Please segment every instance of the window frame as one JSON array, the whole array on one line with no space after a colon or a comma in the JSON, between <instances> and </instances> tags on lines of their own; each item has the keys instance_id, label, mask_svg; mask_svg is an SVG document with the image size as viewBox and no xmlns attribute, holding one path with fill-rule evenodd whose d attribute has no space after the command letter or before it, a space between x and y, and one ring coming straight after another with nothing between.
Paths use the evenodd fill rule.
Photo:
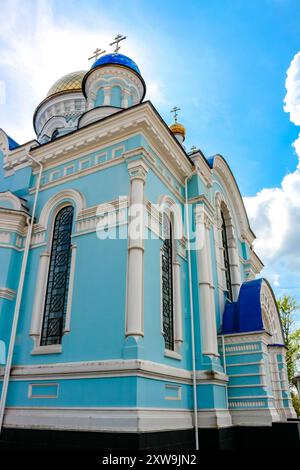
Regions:
<instances>
[{"instance_id":1,"label":"window frame","mask_svg":"<svg viewBox=\"0 0 300 470\"><path fill-rule=\"evenodd\" d=\"M69 202L56 208L56 210L52 218L52 225L51 230L49 236L49 262L47 272L47 277L44 301L43 302L43 312L41 320L41 328L39 342L39 348L45 348L57 347L61 345L64 332L64 325L67 319L68 310L69 290L71 284L72 270L72 236L75 211L74 205ZM44 330L46 311L46 305L48 296L49 288L50 277L51 273L51 262L54 254L53 249L55 231L57 220L62 211L68 208L72 208L72 217L70 225L69 238L69 245L68 264L67 279L65 283L64 292L64 296L63 313L61 321L62 322L59 342L52 342L48 343L47 340L50 336L46 336L46 341L43 340L44 336Z\"/></svg>"}]
</instances>

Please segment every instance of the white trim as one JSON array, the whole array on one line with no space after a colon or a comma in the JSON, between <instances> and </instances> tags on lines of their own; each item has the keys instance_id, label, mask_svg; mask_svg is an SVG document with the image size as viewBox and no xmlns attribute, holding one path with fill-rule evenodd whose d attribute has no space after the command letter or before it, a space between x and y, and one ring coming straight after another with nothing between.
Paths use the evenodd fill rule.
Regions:
<instances>
[{"instance_id":1,"label":"white trim","mask_svg":"<svg viewBox=\"0 0 300 470\"><path fill-rule=\"evenodd\" d=\"M62 345L60 344L53 344L55 345L36 346L31 352L32 355L38 355L53 354L62 353Z\"/></svg>"},{"instance_id":2,"label":"white trim","mask_svg":"<svg viewBox=\"0 0 300 470\"><path fill-rule=\"evenodd\" d=\"M55 181L59 179L61 174L61 171L59 170L56 170L52 171L49 175L49 181ZM57 176L57 177L54 176L58 175Z\"/></svg>"},{"instance_id":3,"label":"white trim","mask_svg":"<svg viewBox=\"0 0 300 470\"><path fill-rule=\"evenodd\" d=\"M75 171L75 164L69 164L71 165L66 165L63 170L64 177L65 176L69 176L75 173L76 169ZM69 168L70 170L72 167L73 171L69 173L68 172Z\"/></svg>"},{"instance_id":4,"label":"white trim","mask_svg":"<svg viewBox=\"0 0 300 470\"><path fill-rule=\"evenodd\" d=\"M84 170L91 168L92 164L91 159L91 157L87 157L89 158L85 158L79 161L79 166L78 164L79 170L79 171ZM87 166L83 166L87 163L89 164Z\"/></svg>"},{"instance_id":5,"label":"white trim","mask_svg":"<svg viewBox=\"0 0 300 470\"><path fill-rule=\"evenodd\" d=\"M31 323L30 332L29 334L34 337L36 347L39 343L40 334L41 332L42 322L46 292L50 256L49 252L44 252L40 254L40 259L38 268L37 279L35 285L35 293Z\"/></svg>"},{"instance_id":6,"label":"white trim","mask_svg":"<svg viewBox=\"0 0 300 470\"><path fill-rule=\"evenodd\" d=\"M171 350L165 349L164 354L165 357L167 357L178 360L182 360L182 355L175 351Z\"/></svg>"},{"instance_id":7,"label":"white trim","mask_svg":"<svg viewBox=\"0 0 300 470\"><path fill-rule=\"evenodd\" d=\"M7 407L4 423L5 427L10 428L67 430L86 431L129 432L161 431L187 429L192 429L192 415L191 410L186 409L146 408L114 408L104 407L78 408L72 407L68 408L58 407Z\"/></svg>"},{"instance_id":8,"label":"white trim","mask_svg":"<svg viewBox=\"0 0 300 470\"><path fill-rule=\"evenodd\" d=\"M100 154L96 156L96 165L102 164L108 161L108 158L107 151L103 152L100 153ZM100 162L101 158L104 158L105 156L105 159L101 161Z\"/></svg>"},{"instance_id":9,"label":"white trim","mask_svg":"<svg viewBox=\"0 0 300 470\"><path fill-rule=\"evenodd\" d=\"M155 362L133 359L128 360L121 359L117 360L89 361L82 362L56 363L32 365L26 365L14 366L12 373L11 379L24 381L36 379L39 380L43 379L52 380L66 379L99 378L112 377L135 376L143 377L165 381L170 381L178 383L184 383L190 385L192 382L192 372L188 370ZM223 373L215 371L212 375L211 371L206 371L198 370L196 374L198 385L205 384L216 384L225 387L228 381L228 377ZM48 353L43 351L48 348L53 353L57 353L61 352L61 345L51 345L36 348L36 354ZM1 376L1 366L0 368L0 378Z\"/></svg>"},{"instance_id":10,"label":"white trim","mask_svg":"<svg viewBox=\"0 0 300 470\"><path fill-rule=\"evenodd\" d=\"M112 149L112 159L117 158L118 158L122 157L125 150L125 146L123 145L120 146ZM117 155L116 157L116 154L119 150L120 151L121 149L121 155Z\"/></svg>"},{"instance_id":11,"label":"white trim","mask_svg":"<svg viewBox=\"0 0 300 470\"><path fill-rule=\"evenodd\" d=\"M212 409L214 410L206 409L199 409L197 415L198 413L198 422L199 428L217 428L232 427L232 421L231 416L229 410L225 409Z\"/></svg>"},{"instance_id":12,"label":"white trim","mask_svg":"<svg viewBox=\"0 0 300 470\"><path fill-rule=\"evenodd\" d=\"M59 392L59 383L33 383L28 385L28 397L29 399L44 398L58 398ZM45 395L37 395L33 394L33 392L34 388L41 387L53 387L55 386L56 388L56 393L55 395L51 394Z\"/></svg>"},{"instance_id":13,"label":"white trim","mask_svg":"<svg viewBox=\"0 0 300 470\"><path fill-rule=\"evenodd\" d=\"M1 298L12 301L15 297L16 295L16 291L12 289L4 287L0 287L0 300Z\"/></svg>"},{"instance_id":14,"label":"white trim","mask_svg":"<svg viewBox=\"0 0 300 470\"><path fill-rule=\"evenodd\" d=\"M77 246L75 245L71 245L71 260L70 264L69 283L68 289L67 304L66 315L65 320L65 324L64 328L63 333L69 333L70 331L71 313L72 309L73 289L74 285L75 267L77 250Z\"/></svg>"},{"instance_id":15,"label":"white trim","mask_svg":"<svg viewBox=\"0 0 300 470\"><path fill-rule=\"evenodd\" d=\"M182 397L182 390L181 386L177 385L175 385L165 384L165 400L177 401L181 401ZM171 389L172 391L176 391L178 393L175 395L167 395L168 391L170 393Z\"/></svg>"}]
</instances>

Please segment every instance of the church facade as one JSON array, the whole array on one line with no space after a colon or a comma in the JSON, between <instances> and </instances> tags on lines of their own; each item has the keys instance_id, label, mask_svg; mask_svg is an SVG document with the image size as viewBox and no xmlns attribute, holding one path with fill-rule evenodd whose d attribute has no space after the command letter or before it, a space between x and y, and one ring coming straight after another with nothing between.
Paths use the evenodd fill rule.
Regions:
<instances>
[{"instance_id":1,"label":"church facade","mask_svg":"<svg viewBox=\"0 0 300 470\"><path fill-rule=\"evenodd\" d=\"M196 430L257 426L267 427L294 417L286 371L284 340L275 298L269 283L258 277L263 265L253 249L254 234L251 230L240 192L228 164L220 154L208 159L197 148L188 153L184 146L185 128L176 120L169 128L152 104L144 99L146 87L138 66L117 49L114 53L98 56L90 70L70 73L55 83L33 115L37 139L20 145L0 129L0 333L1 347L0 380L2 384L1 406L4 429L68 431L137 435L144 433L170 434Z\"/></svg>"}]
</instances>

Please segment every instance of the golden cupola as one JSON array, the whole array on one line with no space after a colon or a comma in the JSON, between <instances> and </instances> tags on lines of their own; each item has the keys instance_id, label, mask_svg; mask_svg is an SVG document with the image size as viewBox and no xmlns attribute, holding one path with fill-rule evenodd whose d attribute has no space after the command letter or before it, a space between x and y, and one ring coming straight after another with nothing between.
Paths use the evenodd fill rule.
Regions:
<instances>
[{"instance_id":1,"label":"golden cupola","mask_svg":"<svg viewBox=\"0 0 300 470\"><path fill-rule=\"evenodd\" d=\"M177 115L178 117L177 111L179 111L181 109L175 106L174 107L171 111L171 113L174 113L174 123L169 126L170 130L181 144L183 143L185 139L186 131L185 127L180 123L177 120Z\"/></svg>"},{"instance_id":2,"label":"golden cupola","mask_svg":"<svg viewBox=\"0 0 300 470\"><path fill-rule=\"evenodd\" d=\"M67 133L77 129L78 119L86 110L86 101L82 91L82 81L87 71L76 71L63 76L54 83L49 90L46 97L38 106L35 112L33 122L39 143L45 143Z\"/></svg>"}]
</instances>

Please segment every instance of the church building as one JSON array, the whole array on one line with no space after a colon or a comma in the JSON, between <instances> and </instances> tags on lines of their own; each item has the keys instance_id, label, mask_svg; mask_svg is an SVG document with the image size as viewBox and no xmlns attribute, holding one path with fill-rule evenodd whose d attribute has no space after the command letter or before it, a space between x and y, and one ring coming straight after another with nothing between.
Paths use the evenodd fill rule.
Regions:
<instances>
[{"instance_id":1,"label":"church building","mask_svg":"<svg viewBox=\"0 0 300 470\"><path fill-rule=\"evenodd\" d=\"M188 152L184 145L185 129L178 121L178 108L174 107L174 122L169 127L150 101L145 100L146 86L138 65L130 58L119 52L122 37L117 35L115 52L102 54L97 48L90 70L72 72L57 80L33 114L36 140L19 144L0 128L0 385L2 389L0 412L1 441L46 443L65 440L67 446L74 442L102 448L189 448L222 447L239 433L252 429L265 433L295 417L288 385L282 328L274 294L268 280L258 277L263 265L253 249L254 238L238 186L226 160L219 154L207 158L197 147Z\"/></svg>"}]
</instances>

